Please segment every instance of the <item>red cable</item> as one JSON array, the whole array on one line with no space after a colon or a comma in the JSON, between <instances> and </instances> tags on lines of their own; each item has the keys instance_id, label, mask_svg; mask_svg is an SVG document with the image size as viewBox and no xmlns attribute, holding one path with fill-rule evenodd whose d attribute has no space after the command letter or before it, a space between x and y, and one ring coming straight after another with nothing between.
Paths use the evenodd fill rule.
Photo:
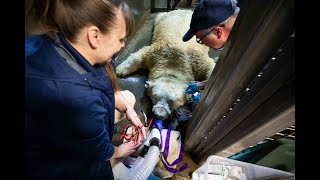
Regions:
<instances>
[{"instance_id":1,"label":"red cable","mask_svg":"<svg viewBox=\"0 0 320 180\"><path fill-rule=\"evenodd\" d=\"M136 128L136 133L134 134L127 134L126 132L129 127L127 129L127 125L125 123L124 126L122 130L122 135L120 137L120 141L123 141L125 139L129 141L130 141L134 138L135 138L139 137L137 136L139 133L139 132ZM151 118L151 119L147 128L146 127L146 132L148 131L153 121L153 118ZM130 137L127 137L128 136Z\"/></svg>"}]
</instances>

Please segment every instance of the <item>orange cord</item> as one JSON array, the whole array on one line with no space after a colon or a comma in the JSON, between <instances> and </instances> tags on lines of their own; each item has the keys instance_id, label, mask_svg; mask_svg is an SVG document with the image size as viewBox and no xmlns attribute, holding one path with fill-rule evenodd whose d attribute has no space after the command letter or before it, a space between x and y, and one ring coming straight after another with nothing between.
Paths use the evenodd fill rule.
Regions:
<instances>
[{"instance_id":1,"label":"orange cord","mask_svg":"<svg viewBox=\"0 0 320 180\"><path fill-rule=\"evenodd\" d=\"M148 131L153 121L153 118L151 118L150 122L147 128L146 129L146 133Z\"/></svg>"},{"instance_id":2,"label":"orange cord","mask_svg":"<svg viewBox=\"0 0 320 180\"><path fill-rule=\"evenodd\" d=\"M124 124L124 126L122 130L122 135L120 137L120 141L123 141L125 139L129 141L130 141L134 138L136 138L139 136L135 136L140 132L136 129L136 133L134 134L127 134L126 132L129 127L128 125L128 128L126 124ZM150 128L151 125L153 121L153 119L152 117L148 126L145 131L147 132Z\"/></svg>"}]
</instances>

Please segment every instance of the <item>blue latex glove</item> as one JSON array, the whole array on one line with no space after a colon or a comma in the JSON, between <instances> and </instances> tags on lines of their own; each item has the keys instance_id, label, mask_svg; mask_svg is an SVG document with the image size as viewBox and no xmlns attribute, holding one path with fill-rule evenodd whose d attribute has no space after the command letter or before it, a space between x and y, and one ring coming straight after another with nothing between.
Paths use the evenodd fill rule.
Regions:
<instances>
[{"instance_id":1,"label":"blue latex glove","mask_svg":"<svg viewBox=\"0 0 320 180\"><path fill-rule=\"evenodd\" d=\"M200 93L196 93L192 95L193 100L197 103L200 101L201 95Z\"/></svg>"},{"instance_id":2,"label":"blue latex glove","mask_svg":"<svg viewBox=\"0 0 320 180\"><path fill-rule=\"evenodd\" d=\"M193 94L197 92L200 92L200 90L195 82L191 83L190 83L186 89L185 93L188 94Z\"/></svg>"}]
</instances>

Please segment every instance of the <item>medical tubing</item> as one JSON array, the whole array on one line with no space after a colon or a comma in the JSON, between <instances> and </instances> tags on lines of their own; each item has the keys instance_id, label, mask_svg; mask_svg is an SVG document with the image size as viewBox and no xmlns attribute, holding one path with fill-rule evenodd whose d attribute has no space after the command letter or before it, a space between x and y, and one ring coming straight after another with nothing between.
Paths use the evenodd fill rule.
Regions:
<instances>
[{"instance_id":1,"label":"medical tubing","mask_svg":"<svg viewBox=\"0 0 320 180\"><path fill-rule=\"evenodd\" d=\"M144 157L138 156L138 157L135 162L129 170L129 174L135 173L138 169L141 164L142 164L145 159ZM125 177L124 179L128 178L129 177Z\"/></svg>"},{"instance_id":2,"label":"medical tubing","mask_svg":"<svg viewBox=\"0 0 320 180\"><path fill-rule=\"evenodd\" d=\"M147 152L148 152L149 146L143 145L143 147L139 155L139 156L144 157L146 156Z\"/></svg>"},{"instance_id":3,"label":"medical tubing","mask_svg":"<svg viewBox=\"0 0 320 180\"><path fill-rule=\"evenodd\" d=\"M149 147L145 145L144 146L135 162L134 163L131 167L129 171L130 172L135 172L137 170L144 160L144 158L146 155L148 151Z\"/></svg>"},{"instance_id":4,"label":"medical tubing","mask_svg":"<svg viewBox=\"0 0 320 180\"><path fill-rule=\"evenodd\" d=\"M156 128L153 128L151 132L151 137L149 143L149 147L151 147L151 143L154 141L156 141L160 142L161 135L160 131ZM159 145L158 146L159 148Z\"/></svg>"},{"instance_id":5,"label":"medical tubing","mask_svg":"<svg viewBox=\"0 0 320 180\"><path fill-rule=\"evenodd\" d=\"M155 128L153 128L151 132L150 146L146 155L144 158L140 158L138 162L136 161L133 166L130 170L128 176L124 177L123 180L145 180L149 177L153 170L156 165L160 159L160 149L159 144L160 140L159 139L161 135L160 134L159 130ZM145 160L140 160L140 159L144 159Z\"/></svg>"},{"instance_id":6,"label":"medical tubing","mask_svg":"<svg viewBox=\"0 0 320 180\"><path fill-rule=\"evenodd\" d=\"M123 179L126 180L145 180L149 177L153 170L156 165L160 159L160 152L159 147L155 146L151 146L149 149L148 153L145 158L143 162L139 166L135 166L134 172L130 170L130 172L128 176Z\"/></svg>"}]
</instances>

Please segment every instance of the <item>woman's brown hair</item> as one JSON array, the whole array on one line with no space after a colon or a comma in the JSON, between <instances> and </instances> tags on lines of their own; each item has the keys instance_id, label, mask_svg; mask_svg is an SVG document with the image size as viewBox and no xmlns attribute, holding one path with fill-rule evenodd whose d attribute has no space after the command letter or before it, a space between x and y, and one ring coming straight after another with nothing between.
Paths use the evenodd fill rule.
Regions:
<instances>
[{"instance_id":1,"label":"woman's brown hair","mask_svg":"<svg viewBox=\"0 0 320 180\"><path fill-rule=\"evenodd\" d=\"M81 29L88 25L94 25L98 27L102 33L108 33L110 29L114 27L116 12L117 8L121 10L125 19L126 25L126 36L128 37L132 33L134 26L134 18L132 13L129 7L124 0L120 0L33 0L33 1L27 13L32 19L39 22L41 26L45 33L59 32L63 34L70 42L76 42L76 37ZM112 65L110 63L106 63L104 66L108 75L111 79L114 90L118 90L116 83L116 75Z\"/></svg>"}]
</instances>

